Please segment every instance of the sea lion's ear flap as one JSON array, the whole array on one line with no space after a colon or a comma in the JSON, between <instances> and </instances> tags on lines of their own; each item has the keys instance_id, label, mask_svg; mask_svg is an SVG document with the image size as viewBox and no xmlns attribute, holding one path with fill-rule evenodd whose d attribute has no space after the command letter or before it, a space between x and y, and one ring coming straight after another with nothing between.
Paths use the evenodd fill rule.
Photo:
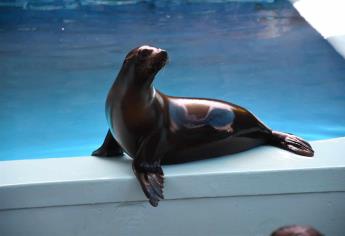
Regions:
<instances>
[{"instance_id":1,"label":"sea lion's ear flap","mask_svg":"<svg viewBox=\"0 0 345 236\"><path fill-rule=\"evenodd\" d=\"M136 56L137 54L138 48L140 47L138 47L133 49L126 55L124 63L130 60Z\"/></svg>"},{"instance_id":2,"label":"sea lion's ear flap","mask_svg":"<svg viewBox=\"0 0 345 236\"><path fill-rule=\"evenodd\" d=\"M130 60L133 56L132 55L128 55L125 57L125 61L126 61Z\"/></svg>"},{"instance_id":3,"label":"sea lion's ear flap","mask_svg":"<svg viewBox=\"0 0 345 236\"><path fill-rule=\"evenodd\" d=\"M127 55L123 63L124 64L125 64L131 60L134 56L132 55Z\"/></svg>"}]
</instances>

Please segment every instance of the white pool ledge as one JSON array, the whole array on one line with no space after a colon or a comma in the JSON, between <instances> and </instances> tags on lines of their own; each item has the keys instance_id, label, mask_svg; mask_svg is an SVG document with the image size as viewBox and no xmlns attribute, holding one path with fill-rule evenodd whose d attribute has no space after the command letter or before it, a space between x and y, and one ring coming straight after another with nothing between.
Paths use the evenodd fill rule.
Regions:
<instances>
[{"instance_id":1,"label":"white pool ledge","mask_svg":"<svg viewBox=\"0 0 345 236\"><path fill-rule=\"evenodd\" d=\"M292 223L314 224L329 235L338 236L345 228L340 221L345 218L345 138L312 142L316 155L312 158L301 157L273 147L261 147L235 155L178 165L164 166L165 178L165 200L160 202L159 208L152 208L147 202L131 170L131 160L122 157L110 159L87 157L59 158L0 162L0 235L107 235L119 229L118 235L134 235L138 233L145 235L153 232L146 224L146 214L153 214L155 222L161 224L167 235L184 235L166 221L166 217L173 217L183 232L199 232L194 235L208 235L206 228L220 234L233 233L227 235L263 235L276 226ZM193 224L197 220L217 221L217 224L208 226L199 225L197 230ZM129 221L135 220L136 227L129 229L125 227L121 221L123 217ZM222 219L228 214L242 222L222 223ZM103 222L111 219L119 222L111 224ZM96 219L92 218L96 214L105 214ZM251 222L253 228L241 223ZM76 229L81 234L69 234ZM248 234L251 232L262 232L258 234ZM260 227L260 231L250 231ZM138 218L138 212L144 216ZM88 226L99 230L91 230ZM72 218L65 221L65 217Z\"/></svg>"},{"instance_id":2,"label":"white pool ledge","mask_svg":"<svg viewBox=\"0 0 345 236\"><path fill-rule=\"evenodd\" d=\"M345 191L345 138L312 142L316 155L312 158L301 157L273 147L262 147L238 154L209 160L176 165L164 166L165 178L165 200L193 198L277 194L304 193L313 192L330 192ZM0 162L0 210L9 209L87 204L118 202L145 201L145 198L132 172L131 165L131 160L123 157L110 159L91 157L65 158L10 161Z\"/></svg>"}]
</instances>

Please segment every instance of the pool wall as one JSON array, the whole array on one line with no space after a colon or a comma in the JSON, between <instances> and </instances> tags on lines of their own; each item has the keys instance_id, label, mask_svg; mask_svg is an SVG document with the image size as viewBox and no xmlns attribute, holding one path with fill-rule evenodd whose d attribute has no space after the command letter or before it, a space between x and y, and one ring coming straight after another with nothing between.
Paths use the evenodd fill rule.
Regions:
<instances>
[{"instance_id":1,"label":"pool wall","mask_svg":"<svg viewBox=\"0 0 345 236\"><path fill-rule=\"evenodd\" d=\"M312 142L316 154L314 158L301 157L273 147L262 147L235 155L180 165L164 166L164 171L166 176L165 191L166 200L160 202L158 208L151 207L145 198L131 170L131 161L127 158L108 159L91 157L6 161L0 162L0 235L36 235L153 235L267 235L274 229L280 226L290 224L306 224L314 226L327 235L342 236L345 231L343 220L345 216L345 157L345 137L329 140Z\"/></svg>"}]
</instances>

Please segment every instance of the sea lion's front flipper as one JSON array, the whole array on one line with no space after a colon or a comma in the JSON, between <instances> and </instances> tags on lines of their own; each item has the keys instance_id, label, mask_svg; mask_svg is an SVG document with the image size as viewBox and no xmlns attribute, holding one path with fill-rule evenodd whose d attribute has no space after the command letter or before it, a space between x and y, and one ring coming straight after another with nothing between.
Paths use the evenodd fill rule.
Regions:
<instances>
[{"instance_id":1,"label":"sea lion's front flipper","mask_svg":"<svg viewBox=\"0 0 345 236\"><path fill-rule=\"evenodd\" d=\"M142 188L142 189L149 201L152 206L156 207L158 206L158 202L162 199L164 199L163 191L164 183L164 174L162 169L160 165L143 165L142 161L139 166L137 161L135 160L132 165L133 169L134 172Z\"/></svg>"},{"instance_id":2,"label":"sea lion's front flipper","mask_svg":"<svg viewBox=\"0 0 345 236\"><path fill-rule=\"evenodd\" d=\"M96 150L92 152L92 156L105 157L110 157L119 156L123 154L123 150L118 143L114 138L109 129L108 132L104 141L101 147Z\"/></svg>"}]
</instances>

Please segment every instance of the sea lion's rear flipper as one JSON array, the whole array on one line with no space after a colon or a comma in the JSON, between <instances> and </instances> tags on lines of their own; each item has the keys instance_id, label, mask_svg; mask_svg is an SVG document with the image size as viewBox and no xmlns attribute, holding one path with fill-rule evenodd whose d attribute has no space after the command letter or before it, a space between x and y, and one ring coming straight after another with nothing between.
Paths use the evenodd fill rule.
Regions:
<instances>
[{"instance_id":1,"label":"sea lion's rear flipper","mask_svg":"<svg viewBox=\"0 0 345 236\"><path fill-rule=\"evenodd\" d=\"M162 199L164 199L163 191L164 183L164 175L161 166L153 166L146 170L146 169L142 164L139 168L136 161L133 161L133 170L142 188L142 189L149 201L152 206L156 207L158 206L158 202Z\"/></svg>"},{"instance_id":2,"label":"sea lion's rear flipper","mask_svg":"<svg viewBox=\"0 0 345 236\"><path fill-rule=\"evenodd\" d=\"M284 133L276 131L272 131L272 137L271 144L278 147L289 151L299 155L311 157L315 154L310 144L302 139L294 135L286 133Z\"/></svg>"},{"instance_id":3,"label":"sea lion's rear flipper","mask_svg":"<svg viewBox=\"0 0 345 236\"><path fill-rule=\"evenodd\" d=\"M114 138L109 129L108 132L104 141L101 147L94 151L93 151L91 155L93 156L104 157L111 157L118 156L123 154L123 150Z\"/></svg>"}]
</instances>

